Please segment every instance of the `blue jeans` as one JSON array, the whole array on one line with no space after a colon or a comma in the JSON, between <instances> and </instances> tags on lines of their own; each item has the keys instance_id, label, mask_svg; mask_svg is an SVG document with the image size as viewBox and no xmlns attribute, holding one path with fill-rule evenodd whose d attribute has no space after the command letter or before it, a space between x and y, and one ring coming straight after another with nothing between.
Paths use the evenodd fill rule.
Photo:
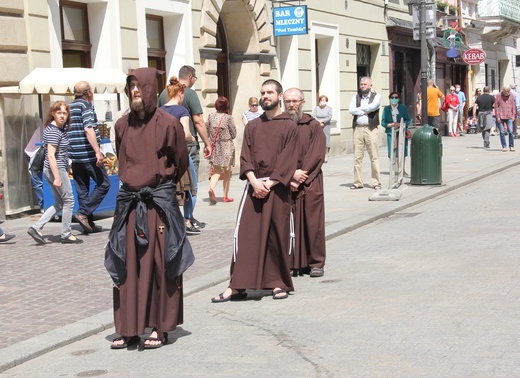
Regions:
<instances>
[{"instance_id":1,"label":"blue jeans","mask_svg":"<svg viewBox=\"0 0 520 378\"><path fill-rule=\"evenodd\" d=\"M504 125L507 125L509 143L509 147L514 147L514 141L513 124L513 120L511 119L501 119L501 121L498 125L500 132L500 139L502 147L502 148L506 148L507 147L505 137L505 130Z\"/></svg>"},{"instance_id":2,"label":"blue jeans","mask_svg":"<svg viewBox=\"0 0 520 378\"><path fill-rule=\"evenodd\" d=\"M35 174L30 173L30 178L34 193L35 194L38 206L43 210L44 208L43 182L43 173L41 172L39 173L33 173ZM27 159L27 163L29 163L30 159L28 157Z\"/></svg>"},{"instance_id":3,"label":"blue jeans","mask_svg":"<svg viewBox=\"0 0 520 378\"><path fill-rule=\"evenodd\" d=\"M93 213L101 203L108 192L110 188L110 181L104 166L97 167L94 161L87 163L72 163L73 177L75 183L79 207L77 213L87 216L90 224L93 224ZM91 177L95 183L94 189L90 193L90 181Z\"/></svg>"},{"instance_id":4,"label":"blue jeans","mask_svg":"<svg viewBox=\"0 0 520 378\"><path fill-rule=\"evenodd\" d=\"M61 238L67 238L71 236L71 222L74 203L74 197L70 180L68 176L68 169L62 168L58 169L59 176L62 182L62 187L56 187L53 185L54 179L54 175L50 169L44 168L43 174L50 185L50 186L55 202L52 206L48 207L47 209L37 222L33 226L36 230L40 230L53 218L55 214L61 211L62 213L62 225Z\"/></svg>"},{"instance_id":5,"label":"blue jeans","mask_svg":"<svg viewBox=\"0 0 520 378\"><path fill-rule=\"evenodd\" d=\"M191 192L189 192L189 199L186 199L183 206L184 216L185 219L189 219L193 218L193 214L195 206L196 200L196 196L192 196ZM195 167L192 159L190 155L189 158L189 169L190 169L193 182L193 186L195 187L195 191L197 194L198 188L198 181L197 176L195 171Z\"/></svg>"},{"instance_id":6,"label":"blue jeans","mask_svg":"<svg viewBox=\"0 0 520 378\"><path fill-rule=\"evenodd\" d=\"M37 173L39 174L30 175L31 179L32 186L37 200L38 205L40 209L44 209L43 192L43 188L42 173Z\"/></svg>"}]
</instances>

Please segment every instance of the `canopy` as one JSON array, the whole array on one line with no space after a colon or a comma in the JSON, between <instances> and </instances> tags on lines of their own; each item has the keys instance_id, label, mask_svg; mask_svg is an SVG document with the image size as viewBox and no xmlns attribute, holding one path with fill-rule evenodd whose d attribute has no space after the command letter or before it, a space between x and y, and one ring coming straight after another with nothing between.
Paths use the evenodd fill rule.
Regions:
<instances>
[{"instance_id":1,"label":"canopy","mask_svg":"<svg viewBox=\"0 0 520 378\"><path fill-rule=\"evenodd\" d=\"M19 92L23 94L51 94L60 95L73 94L74 90L74 86L77 82L84 81L89 82L94 93L120 93L124 91L127 75L117 69L100 69L78 68L36 68L19 83Z\"/></svg>"}]
</instances>

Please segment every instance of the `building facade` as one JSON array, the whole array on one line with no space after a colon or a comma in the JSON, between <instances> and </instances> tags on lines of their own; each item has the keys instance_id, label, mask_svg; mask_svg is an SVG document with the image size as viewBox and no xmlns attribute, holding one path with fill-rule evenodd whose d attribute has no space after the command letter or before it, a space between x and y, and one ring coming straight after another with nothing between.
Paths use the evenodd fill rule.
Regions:
<instances>
[{"instance_id":1,"label":"building facade","mask_svg":"<svg viewBox=\"0 0 520 378\"><path fill-rule=\"evenodd\" d=\"M360 76L372 76L375 90L382 95L383 105L388 105L388 91L398 90L411 113L415 115L415 101L420 88L420 43L413 39L412 22L407 0L308 0L301 4L307 7L307 34L275 37L273 26L273 12L283 6L300 6L300 1L283 2L267 0L3 0L0 5L0 63L5 68L0 80L0 124L2 180L6 185L5 207L7 216L30 209L33 202L23 149L52 102L58 99L73 99L66 93L56 93L51 89L46 93L20 94L19 83L37 67L85 67L100 70L117 69L124 73L138 67L151 66L165 72L158 80L159 89L164 88L169 77L177 74L180 67L186 64L196 67L198 79L195 86L206 116L213 111L213 105L219 94L228 97L238 131L237 146L240 146L243 127L241 119L249 97L258 96L261 83L268 78L278 79L285 88L300 87L306 98L305 111L311 113L320 95L327 95L333 111L331 154L342 155L352 151L352 118L348 111L350 100L356 94ZM453 83L460 83L467 92L488 82L497 86L511 82L514 71L508 56L517 55L513 36L517 37L518 11L491 8L497 0L450 0L440 12L441 2L436 4L439 23L435 40L430 42L428 75L435 78L443 90ZM479 46L489 53L483 65L469 67L459 58L447 58L442 36L446 26L445 17L453 17L461 25L467 47ZM95 94L95 104L100 120L109 108L114 115L128 107L126 97L106 92ZM450 4L458 13L450 16Z\"/></svg>"}]
</instances>

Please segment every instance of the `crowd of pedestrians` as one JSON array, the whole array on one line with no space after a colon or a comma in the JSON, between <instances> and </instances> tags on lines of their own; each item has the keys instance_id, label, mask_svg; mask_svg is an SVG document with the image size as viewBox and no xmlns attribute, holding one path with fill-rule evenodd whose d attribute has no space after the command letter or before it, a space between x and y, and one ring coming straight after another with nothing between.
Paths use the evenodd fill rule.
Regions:
<instances>
[{"instance_id":1,"label":"crowd of pedestrians","mask_svg":"<svg viewBox=\"0 0 520 378\"><path fill-rule=\"evenodd\" d=\"M228 98L219 95L205 123L199 98L192 88L198 78L192 66L182 66L177 76L170 77L166 89L157 97L157 69L139 68L128 74L125 91L131 106L115 123L115 142L119 168L120 187L105 253L105 266L114 283L113 306L116 331L118 335L111 344L111 349L123 349L140 341L145 350L159 348L168 342L168 333L183 323L183 273L194 263L195 257L187 235L199 235L206 224L193 217L197 198L201 151L210 166L209 204L217 204L216 188L219 181L223 182L222 203L235 201L228 196L235 161L235 141L237 134ZM250 96L247 110L241 115L244 126L238 175L246 186L238 208L229 283L222 292L210 299L214 303L247 299L248 290L269 290L273 300L287 299L295 289L293 278L300 276L323 277L326 258L324 188L322 166L328 159L332 115L327 96L321 94L311 116L303 112L306 101L303 91L297 87L284 90L278 81L269 78L261 85L259 98ZM43 142L47 148L42 177L50 183L55 202L27 232L39 244L47 244L42 229L57 212L62 212L61 243L83 243L71 231L71 220L75 219L86 234L103 231L94 222L93 214L109 190L110 181L104 167L92 90L89 82L81 81L74 86L75 98L70 104L59 100L52 105L44 122ZM392 91L380 115L381 95L374 90L371 77L360 77L358 93L350 100L349 111L353 117L354 180L350 189L364 189L363 161L365 148L370 158L372 188L378 191L382 188L379 167L379 125L385 129L389 158L394 136L409 139L407 130L412 121L406 105L402 104L400 92ZM483 137L485 148L489 148L491 128L496 124L504 151L514 151L514 124L520 110L520 99L513 87L504 86L499 94L492 96L489 86L477 91L472 99L471 116L476 118ZM430 79L427 90L428 120L436 128L440 128L440 108L447 113L450 136L455 136L464 131L464 112L467 100L459 84L452 85L446 97ZM73 214L74 198L68 173L70 168L78 192L78 210ZM0 243L14 238L0 230ZM399 128L404 121L406 136L393 132ZM142 339L148 327L152 332ZM409 151L406 139L404 155Z\"/></svg>"}]
</instances>

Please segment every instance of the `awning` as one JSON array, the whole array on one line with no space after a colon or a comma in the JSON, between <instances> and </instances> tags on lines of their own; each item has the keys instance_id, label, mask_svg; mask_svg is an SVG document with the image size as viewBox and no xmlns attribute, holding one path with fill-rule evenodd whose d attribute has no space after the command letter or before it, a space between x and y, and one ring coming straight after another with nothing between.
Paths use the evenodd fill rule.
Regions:
<instances>
[{"instance_id":1,"label":"awning","mask_svg":"<svg viewBox=\"0 0 520 378\"><path fill-rule=\"evenodd\" d=\"M19 92L23 94L47 94L64 95L73 93L75 84L81 81L88 81L92 87L94 93L120 93L124 91L127 75L117 69L100 69L78 68L37 68L19 82Z\"/></svg>"}]
</instances>

